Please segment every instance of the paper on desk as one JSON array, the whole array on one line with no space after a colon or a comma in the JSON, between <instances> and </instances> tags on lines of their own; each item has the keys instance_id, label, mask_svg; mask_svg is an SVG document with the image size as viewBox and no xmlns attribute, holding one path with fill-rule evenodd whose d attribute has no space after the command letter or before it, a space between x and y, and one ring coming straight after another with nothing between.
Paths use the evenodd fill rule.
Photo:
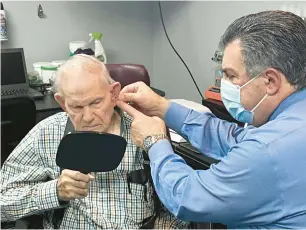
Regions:
<instances>
[{"instance_id":1,"label":"paper on desk","mask_svg":"<svg viewBox=\"0 0 306 230\"><path fill-rule=\"evenodd\" d=\"M203 105L193 101L182 99L171 99L171 101L172 101L179 104L191 109L192 109L199 112L211 112L209 108L205 106L203 106Z\"/></svg>"},{"instance_id":2,"label":"paper on desk","mask_svg":"<svg viewBox=\"0 0 306 230\"><path fill-rule=\"evenodd\" d=\"M174 131L170 129L170 135L171 141L178 143L186 142L186 140Z\"/></svg>"}]
</instances>

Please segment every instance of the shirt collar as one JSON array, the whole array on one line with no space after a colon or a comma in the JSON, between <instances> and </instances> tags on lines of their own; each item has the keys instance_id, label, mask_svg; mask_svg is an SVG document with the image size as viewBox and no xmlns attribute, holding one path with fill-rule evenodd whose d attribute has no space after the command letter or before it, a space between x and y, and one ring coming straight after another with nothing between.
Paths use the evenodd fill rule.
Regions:
<instances>
[{"instance_id":1,"label":"shirt collar","mask_svg":"<svg viewBox=\"0 0 306 230\"><path fill-rule=\"evenodd\" d=\"M295 92L289 96L283 101L280 104L276 109L271 116L270 115L269 121L273 120L281 113L287 108L291 105L296 103L300 101L305 99L306 97L306 89L303 89L296 92Z\"/></svg>"}]
</instances>

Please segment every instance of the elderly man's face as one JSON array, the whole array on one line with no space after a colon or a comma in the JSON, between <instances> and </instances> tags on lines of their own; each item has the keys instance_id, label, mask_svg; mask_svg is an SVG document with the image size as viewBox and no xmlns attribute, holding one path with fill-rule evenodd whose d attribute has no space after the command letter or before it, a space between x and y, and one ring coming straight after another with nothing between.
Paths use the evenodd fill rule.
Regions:
<instances>
[{"instance_id":1,"label":"elderly man's face","mask_svg":"<svg viewBox=\"0 0 306 230\"><path fill-rule=\"evenodd\" d=\"M107 132L111 125L114 112L115 103L120 90L120 83L116 82L108 85L99 75L83 73L84 75L77 73L81 76L73 76L64 78L61 82L61 88L63 93L62 100L60 103L64 109L69 115L76 130L81 131L88 131Z\"/></svg>"}]
</instances>

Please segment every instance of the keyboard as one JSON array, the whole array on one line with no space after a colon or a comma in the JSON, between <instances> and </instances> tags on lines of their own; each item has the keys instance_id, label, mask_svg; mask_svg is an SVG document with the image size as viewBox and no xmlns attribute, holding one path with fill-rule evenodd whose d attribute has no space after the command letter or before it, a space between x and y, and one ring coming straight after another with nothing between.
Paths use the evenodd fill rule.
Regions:
<instances>
[{"instance_id":1,"label":"keyboard","mask_svg":"<svg viewBox=\"0 0 306 230\"><path fill-rule=\"evenodd\" d=\"M12 98L22 96L27 96L33 99L40 99L44 97L45 96L41 93L31 88L27 88L29 89L17 89L5 90L1 90L1 96L4 98Z\"/></svg>"},{"instance_id":2,"label":"keyboard","mask_svg":"<svg viewBox=\"0 0 306 230\"><path fill-rule=\"evenodd\" d=\"M24 95L28 94L28 90L26 89L14 89L10 90L4 90L6 91L1 90L1 96L17 96Z\"/></svg>"}]
</instances>

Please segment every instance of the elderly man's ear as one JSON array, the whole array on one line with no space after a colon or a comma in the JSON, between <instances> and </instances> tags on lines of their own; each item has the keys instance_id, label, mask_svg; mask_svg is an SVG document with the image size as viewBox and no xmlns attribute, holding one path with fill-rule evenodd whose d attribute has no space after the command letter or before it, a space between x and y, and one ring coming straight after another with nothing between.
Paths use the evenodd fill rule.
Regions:
<instances>
[{"instance_id":1,"label":"elderly man's ear","mask_svg":"<svg viewBox=\"0 0 306 230\"><path fill-rule=\"evenodd\" d=\"M118 101L120 90L121 92L121 84L119 82L116 82L112 83L110 87L111 87L110 90L113 104L114 103L116 103L117 99Z\"/></svg>"},{"instance_id":2,"label":"elderly man's ear","mask_svg":"<svg viewBox=\"0 0 306 230\"><path fill-rule=\"evenodd\" d=\"M55 93L54 96L55 99L60 105L63 110L66 111L65 103L62 97L59 93Z\"/></svg>"}]
</instances>

